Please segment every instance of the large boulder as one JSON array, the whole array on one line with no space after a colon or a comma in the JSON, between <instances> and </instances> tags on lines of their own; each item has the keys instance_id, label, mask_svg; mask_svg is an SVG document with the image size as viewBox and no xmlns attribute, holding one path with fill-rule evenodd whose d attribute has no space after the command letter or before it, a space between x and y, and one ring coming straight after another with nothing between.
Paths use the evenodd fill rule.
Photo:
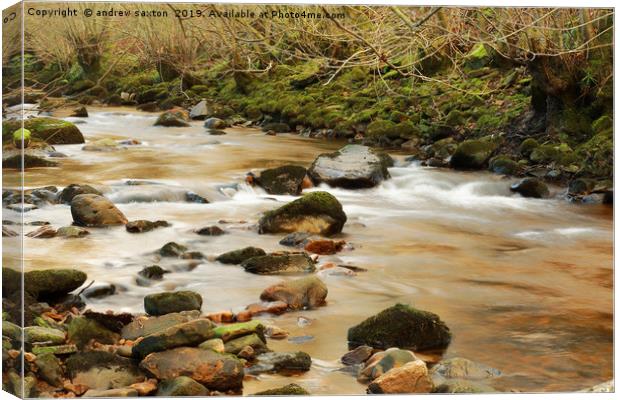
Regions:
<instances>
[{"instance_id":1,"label":"large boulder","mask_svg":"<svg viewBox=\"0 0 620 400\"><path fill-rule=\"evenodd\" d=\"M314 272L316 268L313 260L305 253L287 253L279 255L274 254L249 258L240 264L248 272L261 275L286 274L297 274L301 273Z\"/></svg>"},{"instance_id":2,"label":"large boulder","mask_svg":"<svg viewBox=\"0 0 620 400\"><path fill-rule=\"evenodd\" d=\"M483 168L497 147L497 143L490 139L484 140L467 140L461 143L456 149L450 160L450 163L453 168L462 170L473 169L479 169Z\"/></svg>"},{"instance_id":3,"label":"large boulder","mask_svg":"<svg viewBox=\"0 0 620 400\"><path fill-rule=\"evenodd\" d=\"M421 359L409 362L400 368L393 368L373 381L369 386L367 390L368 394L397 394L420 393L430 393L433 389L433 383L428 375L428 371L425 363Z\"/></svg>"},{"instance_id":4,"label":"large boulder","mask_svg":"<svg viewBox=\"0 0 620 400\"><path fill-rule=\"evenodd\" d=\"M173 127L185 127L190 126L189 121L190 120L189 115L186 110L178 108L174 108L163 113L159 116L154 125L156 126Z\"/></svg>"},{"instance_id":5,"label":"large boulder","mask_svg":"<svg viewBox=\"0 0 620 400\"><path fill-rule=\"evenodd\" d=\"M90 194L103 195L100 191L89 185L85 184L70 184L61 191L58 196L58 201L65 204L70 204L74 197L81 194Z\"/></svg>"},{"instance_id":6,"label":"large boulder","mask_svg":"<svg viewBox=\"0 0 620 400\"><path fill-rule=\"evenodd\" d=\"M315 308L324 304L328 293L328 289L321 279L314 275L308 277L279 283L265 289L260 296L261 300L270 301L282 301L287 304L290 309L306 309Z\"/></svg>"},{"instance_id":7,"label":"large boulder","mask_svg":"<svg viewBox=\"0 0 620 400\"><path fill-rule=\"evenodd\" d=\"M157 332L144 337L132 347L132 354L134 358L141 359L152 353L184 346L192 346L197 345L214 336L213 330L214 325L209 319L198 319L170 327L162 331Z\"/></svg>"},{"instance_id":8,"label":"large boulder","mask_svg":"<svg viewBox=\"0 0 620 400\"><path fill-rule=\"evenodd\" d=\"M319 155L308 171L309 176L317 183L323 182L333 186L348 188L353 189L374 187L384 180L391 178L387 168L393 165L393 160L389 155L375 150L369 147L360 145L347 145L338 151L333 153Z\"/></svg>"},{"instance_id":9,"label":"large boulder","mask_svg":"<svg viewBox=\"0 0 620 400\"><path fill-rule=\"evenodd\" d=\"M50 145L59 144L80 144L85 142L84 137L76 125L70 122L53 118L45 117L40 117L36 118L31 118L24 120L24 128L30 130L32 138L40 139ZM11 120L2 122L3 142L9 140L11 134L16 130L21 128L21 120Z\"/></svg>"},{"instance_id":10,"label":"large boulder","mask_svg":"<svg viewBox=\"0 0 620 400\"><path fill-rule=\"evenodd\" d=\"M241 388L244 375L244 362L233 356L197 348L181 347L148 355L140 364L142 368L148 371L159 380L173 379L182 376L186 376L204 385L209 389L222 391L237 390Z\"/></svg>"},{"instance_id":11,"label":"large boulder","mask_svg":"<svg viewBox=\"0 0 620 400\"><path fill-rule=\"evenodd\" d=\"M240 264L246 260L254 257L265 256L266 252L262 249L250 246L245 248L240 249L227 252L220 255L215 260L224 264Z\"/></svg>"},{"instance_id":12,"label":"large boulder","mask_svg":"<svg viewBox=\"0 0 620 400\"><path fill-rule=\"evenodd\" d=\"M276 233L307 232L315 234L331 235L340 233L347 219L340 203L335 197L327 192L317 191L305 195L273 211L266 212L259 221L259 233Z\"/></svg>"},{"instance_id":13,"label":"large boulder","mask_svg":"<svg viewBox=\"0 0 620 400\"><path fill-rule=\"evenodd\" d=\"M450 342L451 338L450 330L446 325L437 315L430 312L419 310L407 305L397 304L349 329L348 334L348 341L351 346L366 345L376 348L383 349L394 347L415 350L446 348Z\"/></svg>"},{"instance_id":14,"label":"large boulder","mask_svg":"<svg viewBox=\"0 0 620 400\"><path fill-rule=\"evenodd\" d=\"M189 115L191 119L198 120L202 120L206 118L210 113L206 100L201 100L201 101L191 108Z\"/></svg>"},{"instance_id":15,"label":"large boulder","mask_svg":"<svg viewBox=\"0 0 620 400\"><path fill-rule=\"evenodd\" d=\"M156 316L184 311L196 310L200 310L202 306L202 298L200 294L192 291L179 291L175 292L162 292L148 295L144 297L144 307L147 314Z\"/></svg>"},{"instance_id":16,"label":"large boulder","mask_svg":"<svg viewBox=\"0 0 620 400\"><path fill-rule=\"evenodd\" d=\"M124 214L110 201L104 197L96 194L82 194L74 197L71 202L71 213L75 224L83 226L98 227L117 225L125 225L128 221Z\"/></svg>"},{"instance_id":17,"label":"large boulder","mask_svg":"<svg viewBox=\"0 0 620 400\"><path fill-rule=\"evenodd\" d=\"M282 195L299 195L302 191L307 172L306 168L295 165L287 165L279 167L263 170L257 180L257 183L266 190L269 194Z\"/></svg>"},{"instance_id":18,"label":"large boulder","mask_svg":"<svg viewBox=\"0 0 620 400\"><path fill-rule=\"evenodd\" d=\"M35 270L24 273L24 285L25 291L33 295L40 301L53 300L69 293L80 287L87 280L87 275L82 271L71 269L49 269L45 270Z\"/></svg>"},{"instance_id":19,"label":"large boulder","mask_svg":"<svg viewBox=\"0 0 620 400\"><path fill-rule=\"evenodd\" d=\"M521 180L511 185L510 190L519 194L524 197L537 198L545 198L550 196L550 192L546 184L539 179L533 177L529 177Z\"/></svg>"}]
</instances>

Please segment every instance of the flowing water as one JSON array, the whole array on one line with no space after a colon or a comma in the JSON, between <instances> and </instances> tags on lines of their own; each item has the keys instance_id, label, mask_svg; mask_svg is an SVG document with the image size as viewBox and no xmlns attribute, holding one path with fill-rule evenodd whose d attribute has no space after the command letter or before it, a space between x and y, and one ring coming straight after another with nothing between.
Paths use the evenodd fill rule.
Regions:
<instances>
[{"instance_id":1,"label":"flowing water","mask_svg":"<svg viewBox=\"0 0 620 400\"><path fill-rule=\"evenodd\" d=\"M366 268L355 276L322 276L330 290L326 307L265 318L290 332L290 337L311 336L301 343L288 340L268 342L273 350L304 350L313 357L313 370L296 378L264 375L245 382L245 394L295 381L315 394L362 394L366 388L340 369L339 357L347 351L347 328L399 301L439 314L453 332L453 341L444 356L461 356L498 368L503 374L492 383L501 391L574 391L611 379L613 344L613 264L612 210L604 205L572 205L558 197L550 200L525 199L508 191L510 180L487 173L466 173L422 167L396 154L397 166L390 169L392 179L375 188L356 191L324 187L340 200L349 219L340 236L354 247L335 256L320 258ZM79 268L97 283L111 282L120 289L116 295L88 302L91 309L142 312L142 296L157 291L188 289L200 292L204 300L203 311L239 310L257 300L262 290L282 277L251 275L238 266L225 266L209 260L194 265L184 260L159 260L154 251L173 240L211 257L244 246L257 246L269 251L286 250L277 243L283 235L257 235L255 225L261 213L294 199L288 196L274 196L244 184L245 172L292 163L308 166L318 154L339 148L343 143L308 139L292 135L267 136L255 129L232 128L223 136L209 136L199 121L186 128L153 127L157 115L126 110L93 109L79 126L88 142L103 138L139 140L143 144L106 152L82 151L82 145L55 146L68 156L58 168L34 169L26 171L26 187L87 183L99 187L130 219L168 220L173 226L141 234L128 234L123 227L90 230L92 234L82 239L25 239L25 268ZM72 224L69 205L53 205L25 213L25 221L46 220L56 227ZM151 287L139 287L134 281L139 270L154 263L173 271ZM218 237L198 236L193 229L218 224L229 233ZM183 191L190 190L208 198L211 204L183 203ZM127 185L126 180L144 180L158 185ZM143 202L154 195L160 202ZM300 315L311 323L298 324Z\"/></svg>"}]
</instances>

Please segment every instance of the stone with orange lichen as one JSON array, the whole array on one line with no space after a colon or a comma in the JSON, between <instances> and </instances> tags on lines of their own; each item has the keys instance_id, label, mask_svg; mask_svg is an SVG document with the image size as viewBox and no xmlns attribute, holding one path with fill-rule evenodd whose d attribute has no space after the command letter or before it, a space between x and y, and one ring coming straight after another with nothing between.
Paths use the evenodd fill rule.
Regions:
<instances>
[{"instance_id":1,"label":"stone with orange lichen","mask_svg":"<svg viewBox=\"0 0 620 400\"><path fill-rule=\"evenodd\" d=\"M311 253L322 255L331 255L341 251L346 243L345 241L336 241L324 239L319 239L317 240L313 240L309 242L305 245L305 250Z\"/></svg>"}]
</instances>

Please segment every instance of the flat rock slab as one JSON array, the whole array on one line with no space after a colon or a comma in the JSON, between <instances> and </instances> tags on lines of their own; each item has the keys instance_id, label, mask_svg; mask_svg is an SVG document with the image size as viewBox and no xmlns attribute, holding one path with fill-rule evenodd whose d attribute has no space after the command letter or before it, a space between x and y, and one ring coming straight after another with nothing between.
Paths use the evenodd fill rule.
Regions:
<instances>
[{"instance_id":1,"label":"flat rock slab","mask_svg":"<svg viewBox=\"0 0 620 400\"><path fill-rule=\"evenodd\" d=\"M383 181L390 178L387 168L393 164L393 161L389 155L375 150L369 147L360 145L347 145L335 153L323 154L316 159L308 171L309 176L317 183L326 183L331 186L340 187L351 189L369 188L377 185Z\"/></svg>"}]
</instances>

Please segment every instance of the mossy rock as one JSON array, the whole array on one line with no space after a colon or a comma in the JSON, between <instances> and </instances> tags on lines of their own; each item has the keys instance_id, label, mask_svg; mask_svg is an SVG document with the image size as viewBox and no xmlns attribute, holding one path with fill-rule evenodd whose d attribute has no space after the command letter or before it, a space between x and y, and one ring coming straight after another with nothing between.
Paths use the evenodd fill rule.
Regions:
<instances>
[{"instance_id":1,"label":"mossy rock","mask_svg":"<svg viewBox=\"0 0 620 400\"><path fill-rule=\"evenodd\" d=\"M50 299L70 293L80 287L87 280L87 275L81 271L73 269L50 269L46 270L35 270L24 273L24 287L25 291L34 295L40 300L45 300Z\"/></svg>"},{"instance_id":2,"label":"mossy rock","mask_svg":"<svg viewBox=\"0 0 620 400\"><path fill-rule=\"evenodd\" d=\"M452 156L450 162L451 166L456 169L478 169L482 168L498 146L497 143L492 140L466 140L459 145Z\"/></svg>"},{"instance_id":3,"label":"mossy rock","mask_svg":"<svg viewBox=\"0 0 620 400\"><path fill-rule=\"evenodd\" d=\"M545 198L550 196L550 192L546 184L537 178L529 177L522 180L511 185L510 190L520 194L524 197L537 198Z\"/></svg>"},{"instance_id":4,"label":"mossy rock","mask_svg":"<svg viewBox=\"0 0 620 400\"><path fill-rule=\"evenodd\" d=\"M539 144L537 140L533 138L527 138L520 143L519 150L520 154L524 156L529 158L533 150L537 148Z\"/></svg>"},{"instance_id":5,"label":"mossy rock","mask_svg":"<svg viewBox=\"0 0 620 400\"><path fill-rule=\"evenodd\" d=\"M246 260L254 257L263 256L267 253L262 249L254 247L249 246L249 247L244 248L227 252L220 255L215 260L224 264L240 264Z\"/></svg>"},{"instance_id":6,"label":"mossy rock","mask_svg":"<svg viewBox=\"0 0 620 400\"><path fill-rule=\"evenodd\" d=\"M247 335L243 336L230 340L225 343L225 353L235 354L235 355L242 351L245 347L249 346L254 350L254 354L261 354L270 350L267 347L266 343L260 336L254 333Z\"/></svg>"},{"instance_id":7,"label":"mossy rock","mask_svg":"<svg viewBox=\"0 0 620 400\"><path fill-rule=\"evenodd\" d=\"M369 124L366 130L366 135L372 138L386 137L392 139L399 138L400 134L397 132L395 123L391 121L378 119L374 121Z\"/></svg>"},{"instance_id":8,"label":"mossy rock","mask_svg":"<svg viewBox=\"0 0 620 400\"><path fill-rule=\"evenodd\" d=\"M22 169L22 158L23 160L23 168L55 167L59 164L55 161L51 160L47 158L45 153L34 149L17 150L12 148L10 149L4 148L2 156L2 167L10 169Z\"/></svg>"},{"instance_id":9,"label":"mossy rock","mask_svg":"<svg viewBox=\"0 0 620 400\"><path fill-rule=\"evenodd\" d=\"M463 112L462 112L458 110L453 110L448 113L448 114L445 119L445 122L447 126L453 127L462 125L466 122L466 118Z\"/></svg>"},{"instance_id":10,"label":"mossy rock","mask_svg":"<svg viewBox=\"0 0 620 400\"><path fill-rule=\"evenodd\" d=\"M300 386L296 384L292 383L285 386L254 393L253 396L280 396L301 395L310 395L310 393Z\"/></svg>"},{"instance_id":11,"label":"mossy rock","mask_svg":"<svg viewBox=\"0 0 620 400\"><path fill-rule=\"evenodd\" d=\"M24 128L30 131L33 138L36 138L44 141L48 144L80 144L85 142L84 138L77 126L70 122L48 117L38 117L24 120ZM3 121L2 125L3 143L12 141L12 133L16 130L21 128L21 122L17 120L11 120L7 121Z\"/></svg>"},{"instance_id":12,"label":"mossy rock","mask_svg":"<svg viewBox=\"0 0 620 400\"><path fill-rule=\"evenodd\" d=\"M156 396L170 397L181 396L207 396L209 393L208 389L204 386L196 381L186 376L180 376L173 379L164 380L159 383L158 389Z\"/></svg>"},{"instance_id":13,"label":"mossy rock","mask_svg":"<svg viewBox=\"0 0 620 400\"><path fill-rule=\"evenodd\" d=\"M191 291L179 291L175 292L162 292L148 295L144 297L144 307L147 314L152 315L161 315L183 311L200 310L202 306L202 297L198 293Z\"/></svg>"},{"instance_id":14,"label":"mossy rock","mask_svg":"<svg viewBox=\"0 0 620 400\"><path fill-rule=\"evenodd\" d=\"M604 115L592 122L592 130L594 134L598 134L606 130L613 129L613 122L612 118L606 115Z\"/></svg>"},{"instance_id":15,"label":"mossy rock","mask_svg":"<svg viewBox=\"0 0 620 400\"><path fill-rule=\"evenodd\" d=\"M477 70L486 66L490 64L493 60L492 55L484 44L480 43L474 46L469 53L465 56L464 63L465 68L469 70Z\"/></svg>"},{"instance_id":16,"label":"mossy rock","mask_svg":"<svg viewBox=\"0 0 620 400\"><path fill-rule=\"evenodd\" d=\"M415 350L435 349L446 348L451 340L451 334L449 328L437 315L430 312L419 310L407 305L397 304L349 329L348 334L348 340L351 348L362 345L366 345L380 349L387 349L393 347Z\"/></svg>"},{"instance_id":17,"label":"mossy rock","mask_svg":"<svg viewBox=\"0 0 620 400\"><path fill-rule=\"evenodd\" d=\"M272 211L266 212L259 221L259 233L279 233L306 232L318 234L331 235L341 232L347 218L340 203L334 196L327 192L318 191L309 193L298 199Z\"/></svg>"},{"instance_id":18,"label":"mossy rock","mask_svg":"<svg viewBox=\"0 0 620 400\"><path fill-rule=\"evenodd\" d=\"M489 170L497 174L510 175L516 175L521 169L518 163L504 155L500 155L492 158L489 162Z\"/></svg>"},{"instance_id":19,"label":"mossy rock","mask_svg":"<svg viewBox=\"0 0 620 400\"><path fill-rule=\"evenodd\" d=\"M273 122L262 125L262 130L266 132L271 131L273 131L277 133L284 133L291 132L291 129L289 125L285 123L281 122Z\"/></svg>"},{"instance_id":20,"label":"mossy rock","mask_svg":"<svg viewBox=\"0 0 620 400\"><path fill-rule=\"evenodd\" d=\"M99 323L94 320L80 316L72 319L67 328L69 341L75 344L80 348L84 348L92 340L102 344L115 344L120 339L120 335L109 330Z\"/></svg>"}]
</instances>

